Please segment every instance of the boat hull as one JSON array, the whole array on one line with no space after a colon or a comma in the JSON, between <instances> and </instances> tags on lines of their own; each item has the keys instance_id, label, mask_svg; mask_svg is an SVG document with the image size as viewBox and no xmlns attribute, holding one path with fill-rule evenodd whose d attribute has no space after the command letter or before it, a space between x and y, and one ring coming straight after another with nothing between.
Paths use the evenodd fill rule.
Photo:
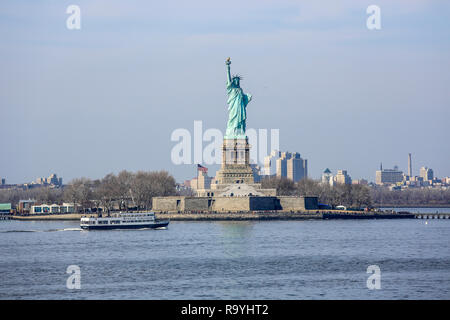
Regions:
<instances>
[{"instance_id":1,"label":"boat hull","mask_svg":"<svg viewBox=\"0 0 450 320\"><path fill-rule=\"evenodd\" d=\"M138 224L110 225L82 225L81 228L85 230L102 230L123 229L144 229L149 228L153 229L167 227L169 224L169 220L163 220L154 222L150 223Z\"/></svg>"}]
</instances>

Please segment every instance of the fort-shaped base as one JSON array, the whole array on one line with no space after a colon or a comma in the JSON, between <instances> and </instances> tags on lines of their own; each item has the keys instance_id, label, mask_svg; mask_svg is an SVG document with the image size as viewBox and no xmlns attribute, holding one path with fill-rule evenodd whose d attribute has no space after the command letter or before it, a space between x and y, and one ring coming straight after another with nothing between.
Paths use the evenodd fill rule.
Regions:
<instances>
[{"instance_id":1,"label":"fort-shaped base","mask_svg":"<svg viewBox=\"0 0 450 320\"><path fill-rule=\"evenodd\" d=\"M224 139L222 149L222 164L221 168L216 175L216 183L221 185L228 184L254 184L254 180L253 171L250 165L250 147L247 136L243 139Z\"/></svg>"}]
</instances>

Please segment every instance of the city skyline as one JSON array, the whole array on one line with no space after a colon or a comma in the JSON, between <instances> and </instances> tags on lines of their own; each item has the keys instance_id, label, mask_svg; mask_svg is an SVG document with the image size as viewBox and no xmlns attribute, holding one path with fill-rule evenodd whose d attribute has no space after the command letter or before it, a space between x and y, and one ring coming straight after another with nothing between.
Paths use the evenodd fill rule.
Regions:
<instances>
[{"instance_id":1,"label":"city skyline","mask_svg":"<svg viewBox=\"0 0 450 320\"><path fill-rule=\"evenodd\" d=\"M328 173L331 177L335 177L332 172L338 173L343 171L351 177L351 171L340 168L332 168L331 173L328 167L321 173L320 177L310 177L308 174L304 175L307 171L306 163L307 159L302 159L297 151L292 153L286 151L272 150L265 159L264 164L260 166L252 163L252 166L256 166L254 169L258 168L259 172L253 172L258 175L259 179L270 176L282 176L294 181L297 181L306 177L313 180L324 181L324 173ZM432 177L440 179L450 179L450 177L445 175L436 175L433 169L426 166L422 166L417 169L417 175L412 168L412 154L408 152L408 160L407 169L403 170L397 164L389 168L384 167L381 161L379 170L375 170L373 177L359 177L350 179L357 181L364 180L368 183L379 184L379 172L383 171L390 172L394 171L398 173L400 182L404 176L413 177L424 177L424 170L430 170ZM287 172L281 173L280 162L280 156L282 155L290 157L294 155L298 156L300 161L303 162L304 168L297 168L294 170L306 170L298 177L292 180L293 171L289 175ZM57 178L57 174L51 173L48 178L42 177L38 177L28 181L16 183L10 183L5 176L0 176L2 185L19 185L23 184L32 185L53 185L62 186L62 177ZM196 164L191 166L196 169L197 174L200 167L206 174L211 167L217 167L220 165L203 166ZM182 184L188 181L196 180L199 176L189 176L188 179L182 180L175 179L178 183ZM76 177L73 179L82 178L87 178L92 180L101 179L104 177L95 178L83 176L81 177ZM118 172L110 172L117 175L120 171L130 171L123 169ZM144 170L136 170L139 171L146 171ZM293 170L292 168L287 170ZM214 177L208 177L211 179Z\"/></svg>"},{"instance_id":2,"label":"city skyline","mask_svg":"<svg viewBox=\"0 0 450 320\"><path fill-rule=\"evenodd\" d=\"M254 95L249 109L249 127L280 129L280 150L298 152L307 159L309 176L319 180L324 168L347 170L353 179L375 180L375 171L381 161L387 167L398 165L403 172L407 172L407 154L412 152L414 175L422 165L433 169L436 177L450 176L450 150L445 147L448 136L446 120L449 116L450 94L446 88L450 74L441 71L449 68L449 20L440 12L450 4L435 6L436 2L403 1L393 4L388 1L379 1L383 20L381 30L368 30L365 25L367 3L342 2L323 5L290 2L258 3L258 10L254 11L254 1L238 5L242 8L234 19L221 14L234 4L198 2L172 5L140 3L134 7L114 1L93 3L79 1L82 17L82 30L67 30L66 25L66 5L47 2L42 6L26 0L20 4L2 3L0 8L4 18L0 22L3 39L0 63L3 72L0 77L2 118L0 147L4 155L0 160L0 176L10 183L23 183L56 172L67 182L77 177L100 178L111 172L167 169L179 182L193 177L194 165L175 165L170 161L171 133L178 128L192 129L193 120L202 120L206 128L226 129L221 116L227 114L222 61L229 56L237 57L234 62L244 76L243 85ZM275 104L281 105L275 111L269 107ZM220 166L216 165L209 168L214 172Z\"/></svg>"}]
</instances>

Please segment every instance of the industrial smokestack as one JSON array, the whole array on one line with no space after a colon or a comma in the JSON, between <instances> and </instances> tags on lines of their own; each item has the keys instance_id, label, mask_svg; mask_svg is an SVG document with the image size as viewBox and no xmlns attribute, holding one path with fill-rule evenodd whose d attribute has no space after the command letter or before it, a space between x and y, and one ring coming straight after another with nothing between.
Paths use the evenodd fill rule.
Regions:
<instances>
[{"instance_id":1,"label":"industrial smokestack","mask_svg":"<svg viewBox=\"0 0 450 320\"><path fill-rule=\"evenodd\" d=\"M412 177L412 166L411 153L409 153L408 156L408 173L409 177Z\"/></svg>"}]
</instances>

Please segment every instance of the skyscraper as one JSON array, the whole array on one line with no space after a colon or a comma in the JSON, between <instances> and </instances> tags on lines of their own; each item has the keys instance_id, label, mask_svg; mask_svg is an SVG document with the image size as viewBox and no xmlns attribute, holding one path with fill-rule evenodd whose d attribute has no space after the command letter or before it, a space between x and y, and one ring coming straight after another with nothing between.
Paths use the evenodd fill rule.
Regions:
<instances>
[{"instance_id":1,"label":"skyscraper","mask_svg":"<svg viewBox=\"0 0 450 320\"><path fill-rule=\"evenodd\" d=\"M403 181L403 172L399 170L397 166L395 166L394 169L385 169L379 168L382 170L377 170L376 173L376 184L380 185L387 184L395 184Z\"/></svg>"},{"instance_id":2,"label":"skyscraper","mask_svg":"<svg viewBox=\"0 0 450 320\"><path fill-rule=\"evenodd\" d=\"M335 182L341 184L352 184L352 180L350 176L348 174L346 170L338 170L336 175L334 178Z\"/></svg>"},{"instance_id":3,"label":"skyscraper","mask_svg":"<svg viewBox=\"0 0 450 320\"><path fill-rule=\"evenodd\" d=\"M296 152L292 153L286 152L281 152L280 158L276 160L276 173L277 177L285 177L296 182L302 179L307 177L307 160L301 158L300 154Z\"/></svg>"},{"instance_id":4,"label":"skyscraper","mask_svg":"<svg viewBox=\"0 0 450 320\"><path fill-rule=\"evenodd\" d=\"M322 183L324 184L328 184L332 185L333 180L332 182L333 176L331 170L328 168L326 168L323 173L322 176Z\"/></svg>"},{"instance_id":5,"label":"skyscraper","mask_svg":"<svg viewBox=\"0 0 450 320\"><path fill-rule=\"evenodd\" d=\"M277 161L280 157L281 156L281 152L277 150L271 150L273 151L269 155L264 158L264 166L263 175L267 175L268 176L277 174Z\"/></svg>"},{"instance_id":6,"label":"skyscraper","mask_svg":"<svg viewBox=\"0 0 450 320\"><path fill-rule=\"evenodd\" d=\"M431 168L423 167L420 170L420 177L422 177L424 181L429 181L433 180L434 174L432 169Z\"/></svg>"},{"instance_id":7,"label":"skyscraper","mask_svg":"<svg viewBox=\"0 0 450 320\"><path fill-rule=\"evenodd\" d=\"M300 153L294 152L293 153L287 152L281 152L277 150L273 150L270 155L266 156L264 159L264 166L263 175L275 175L278 177L285 177L294 181L298 181L308 176L307 163L307 159L302 159Z\"/></svg>"}]
</instances>

